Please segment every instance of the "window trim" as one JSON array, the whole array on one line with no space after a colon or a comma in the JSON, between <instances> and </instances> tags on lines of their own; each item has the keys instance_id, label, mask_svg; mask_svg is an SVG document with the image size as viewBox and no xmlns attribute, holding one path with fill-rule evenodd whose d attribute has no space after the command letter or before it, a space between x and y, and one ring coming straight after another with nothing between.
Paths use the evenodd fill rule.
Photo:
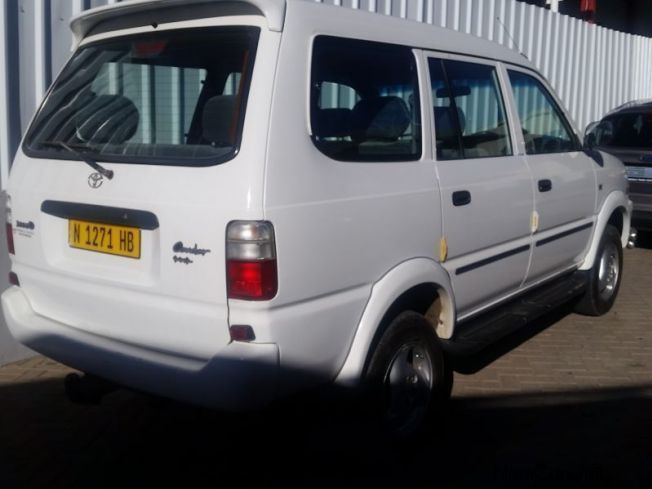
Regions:
<instances>
[{"instance_id":1,"label":"window trim","mask_svg":"<svg viewBox=\"0 0 652 489\"><path fill-rule=\"evenodd\" d=\"M262 28L254 24L226 24L224 25L206 25L162 30L154 34L163 35L177 34L190 31L213 31L217 30L250 31L252 36L247 63L247 74L241 97L244 102L239 109L239 118L237 128L237 136L232 150L221 156L191 157L168 156L144 157L137 155L109 155L88 153L95 161L103 163L132 164L188 168L217 166L232 160L239 154L244 133L244 126L258 50L262 35ZM74 156L67 152L58 152L33 149L30 145L34 130L34 125L58 83L61 74L65 72L72 63L75 57L81 50L104 44L109 44L115 42L124 42L130 39L151 38L152 32L143 32L139 32L106 37L81 43L67 61L42 99L26 131L20 148L25 155L32 158L68 161L79 161Z\"/></svg>"},{"instance_id":2,"label":"window trim","mask_svg":"<svg viewBox=\"0 0 652 489\"><path fill-rule=\"evenodd\" d=\"M312 144L319 153L332 161L347 163L393 163L418 162L423 160L426 152L425 143L426 133L425 133L423 101L421 90L422 75L420 65L420 56L417 48L407 45L380 41L323 32L313 34L309 47L309 53L308 68L309 72L308 81L307 114L307 131ZM415 85L413 89L413 93L418 102L419 128L420 135L419 142L419 149L417 153L403 156L399 155L363 155L356 159L337 158L322 151L317 144L312 121L313 104L316 99L315 92L315 84L313 78L315 59L315 43L321 38L328 38L384 46L409 50L413 61Z\"/></svg>"},{"instance_id":3,"label":"window trim","mask_svg":"<svg viewBox=\"0 0 652 489\"><path fill-rule=\"evenodd\" d=\"M517 130L520 137L519 143L522 147L523 154L527 156L533 156L570 153L582 151L583 146L574 126L569 118L565 108L554 91L543 76L533 70L509 63L504 63L506 82L508 84L510 101L514 111L514 115L517 119ZM543 87L551 102L564 127L571 136L573 148L566 151L559 151L543 153L528 153L525 144L525 138L523 134L523 128L510 77L510 71L517 72L534 79Z\"/></svg>"}]
</instances>

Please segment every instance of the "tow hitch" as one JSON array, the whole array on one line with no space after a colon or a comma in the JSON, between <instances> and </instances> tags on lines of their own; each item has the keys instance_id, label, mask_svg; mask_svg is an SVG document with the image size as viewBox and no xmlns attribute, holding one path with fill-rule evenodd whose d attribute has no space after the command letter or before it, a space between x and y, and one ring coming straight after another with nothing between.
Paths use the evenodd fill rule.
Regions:
<instances>
[{"instance_id":1,"label":"tow hitch","mask_svg":"<svg viewBox=\"0 0 652 489\"><path fill-rule=\"evenodd\" d=\"M68 398L71 402L78 404L92 405L99 404L104 396L118 389L118 386L101 378L88 374L80 375L76 373L71 373L66 376L64 380L65 391Z\"/></svg>"}]
</instances>

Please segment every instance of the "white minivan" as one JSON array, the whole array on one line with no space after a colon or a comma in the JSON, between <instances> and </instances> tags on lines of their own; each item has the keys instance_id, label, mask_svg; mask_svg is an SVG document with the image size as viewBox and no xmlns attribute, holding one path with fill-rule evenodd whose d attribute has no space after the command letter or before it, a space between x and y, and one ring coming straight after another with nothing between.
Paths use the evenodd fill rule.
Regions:
<instances>
[{"instance_id":1,"label":"white minivan","mask_svg":"<svg viewBox=\"0 0 652 489\"><path fill-rule=\"evenodd\" d=\"M4 315L13 335L28 347L97 378L142 391L227 410L257 409L283 396L320 385L371 386L390 426L405 430L423 421L437 399L449 394L455 359L481 350L550 309L573 300L579 311L598 316L611 308L621 281L623 248L629 240L631 207L623 164L613 157L585 147L546 81L522 55L479 38L415 22L298 0L143 0L91 10L74 19L75 52L54 83L33 120L13 164L8 185L7 220L12 286L1 296Z\"/></svg>"}]
</instances>

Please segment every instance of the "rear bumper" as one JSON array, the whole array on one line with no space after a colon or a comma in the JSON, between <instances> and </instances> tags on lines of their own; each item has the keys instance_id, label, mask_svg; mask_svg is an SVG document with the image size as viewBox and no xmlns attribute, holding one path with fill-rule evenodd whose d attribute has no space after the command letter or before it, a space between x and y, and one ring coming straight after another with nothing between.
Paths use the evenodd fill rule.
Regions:
<instances>
[{"instance_id":1,"label":"rear bumper","mask_svg":"<svg viewBox=\"0 0 652 489\"><path fill-rule=\"evenodd\" d=\"M2 308L6 322L12 334L17 340L36 351L72 367L134 389L204 406L232 411L250 410L264 407L274 400L278 389L279 365L279 351L277 344L232 343L220 349L209 361L147 349L77 329L68 325L36 314L24 292L19 287L11 287L2 294Z\"/></svg>"}]
</instances>

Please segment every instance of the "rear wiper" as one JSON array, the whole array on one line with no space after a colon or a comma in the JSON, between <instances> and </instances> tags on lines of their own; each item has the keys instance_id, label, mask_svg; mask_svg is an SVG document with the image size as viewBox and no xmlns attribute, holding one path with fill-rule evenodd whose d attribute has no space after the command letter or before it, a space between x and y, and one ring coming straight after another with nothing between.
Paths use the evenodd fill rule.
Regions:
<instances>
[{"instance_id":1,"label":"rear wiper","mask_svg":"<svg viewBox=\"0 0 652 489\"><path fill-rule=\"evenodd\" d=\"M110 180L113 178L114 174L113 170L106 169L99 164L88 155L74 149L66 143L59 141L41 141L40 144L48 146L60 147L67 151L86 163L92 168L105 177Z\"/></svg>"}]
</instances>

